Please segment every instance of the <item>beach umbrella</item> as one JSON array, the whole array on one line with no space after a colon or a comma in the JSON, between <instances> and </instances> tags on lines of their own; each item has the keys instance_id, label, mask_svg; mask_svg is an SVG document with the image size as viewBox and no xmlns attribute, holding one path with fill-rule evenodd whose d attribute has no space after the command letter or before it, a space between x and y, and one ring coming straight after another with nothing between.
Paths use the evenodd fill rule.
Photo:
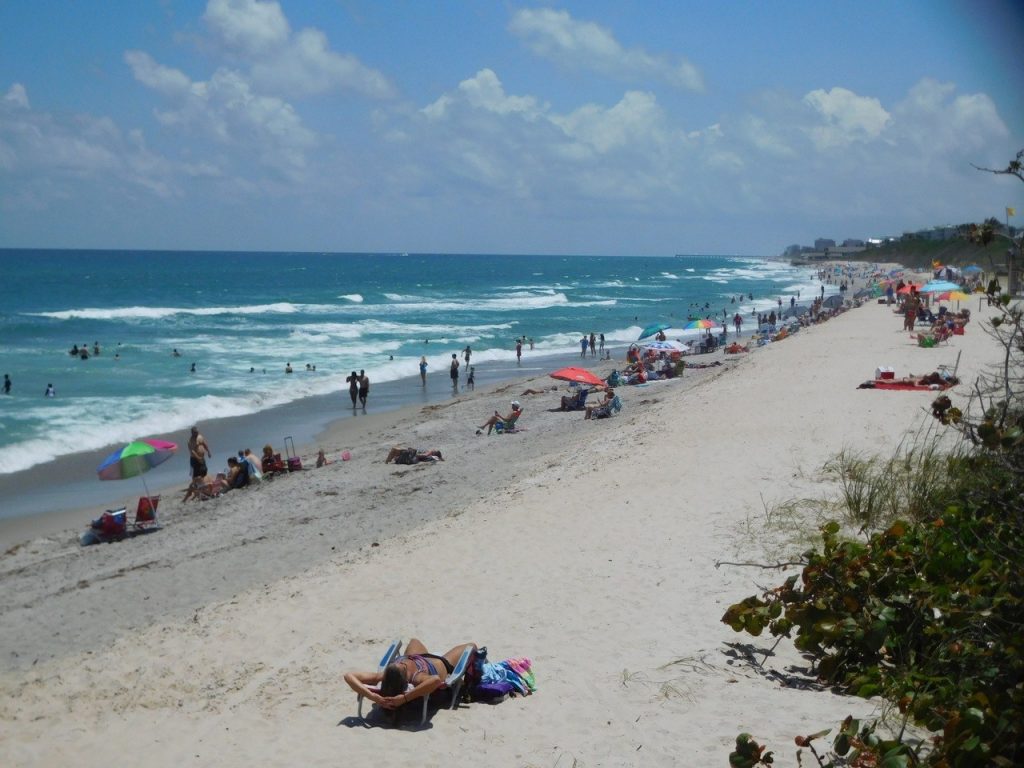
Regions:
<instances>
[{"instance_id":1,"label":"beach umbrella","mask_svg":"<svg viewBox=\"0 0 1024 768\"><path fill-rule=\"evenodd\" d=\"M933 280L918 288L919 293L940 293L948 291L952 291L961 289L959 285L950 281L942 280Z\"/></svg>"},{"instance_id":2,"label":"beach umbrella","mask_svg":"<svg viewBox=\"0 0 1024 768\"><path fill-rule=\"evenodd\" d=\"M971 266L964 267L961 271L966 274L980 273L984 271L980 266L974 265L969 265Z\"/></svg>"},{"instance_id":3,"label":"beach umbrella","mask_svg":"<svg viewBox=\"0 0 1024 768\"><path fill-rule=\"evenodd\" d=\"M585 369L577 367L566 367L550 373L549 376L556 379L596 386L602 386L606 383L593 373Z\"/></svg>"},{"instance_id":4,"label":"beach umbrella","mask_svg":"<svg viewBox=\"0 0 1024 768\"><path fill-rule=\"evenodd\" d=\"M897 291L897 294L909 294L913 290L920 290L920 284L908 283L902 288Z\"/></svg>"},{"instance_id":5,"label":"beach umbrella","mask_svg":"<svg viewBox=\"0 0 1024 768\"><path fill-rule=\"evenodd\" d=\"M683 327L684 330L704 330L719 327L719 325L716 321L708 319L698 319L696 320L692 320L686 323Z\"/></svg>"},{"instance_id":6,"label":"beach umbrella","mask_svg":"<svg viewBox=\"0 0 1024 768\"><path fill-rule=\"evenodd\" d=\"M668 352L677 351L683 351L687 349L683 344L672 340L660 341L654 340L656 341L646 342L640 346L645 348L657 351L664 351Z\"/></svg>"},{"instance_id":7,"label":"beach umbrella","mask_svg":"<svg viewBox=\"0 0 1024 768\"><path fill-rule=\"evenodd\" d=\"M969 295L961 291L957 290L955 291L949 291L941 293L934 297L937 301L948 301L953 300L957 302L970 299Z\"/></svg>"},{"instance_id":8,"label":"beach umbrella","mask_svg":"<svg viewBox=\"0 0 1024 768\"><path fill-rule=\"evenodd\" d=\"M109 455L97 469L99 480L120 480L142 475L150 469L169 459L177 449L177 444L157 439L144 439L131 442ZM143 482L147 498L151 498L148 488L143 477Z\"/></svg>"},{"instance_id":9,"label":"beach umbrella","mask_svg":"<svg viewBox=\"0 0 1024 768\"><path fill-rule=\"evenodd\" d=\"M666 323L655 323L645 327L637 339L640 340L656 334L661 331L671 328L671 325Z\"/></svg>"}]
</instances>

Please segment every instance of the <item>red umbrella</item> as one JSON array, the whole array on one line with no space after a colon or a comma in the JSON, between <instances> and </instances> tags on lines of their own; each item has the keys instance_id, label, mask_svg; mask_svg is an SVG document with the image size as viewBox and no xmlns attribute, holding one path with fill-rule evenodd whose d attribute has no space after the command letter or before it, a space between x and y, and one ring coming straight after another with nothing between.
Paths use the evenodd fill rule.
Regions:
<instances>
[{"instance_id":1,"label":"red umbrella","mask_svg":"<svg viewBox=\"0 0 1024 768\"><path fill-rule=\"evenodd\" d=\"M909 283L902 288L897 291L898 294L906 294L910 293L912 289L917 290L921 287L920 284Z\"/></svg>"},{"instance_id":2,"label":"red umbrella","mask_svg":"<svg viewBox=\"0 0 1024 768\"><path fill-rule=\"evenodd\" d=\"M605 382L596 375L585 369L577 367L565 367L549 374L552 378L596 386L602 386Z\"/></svg>"}]
</instances>

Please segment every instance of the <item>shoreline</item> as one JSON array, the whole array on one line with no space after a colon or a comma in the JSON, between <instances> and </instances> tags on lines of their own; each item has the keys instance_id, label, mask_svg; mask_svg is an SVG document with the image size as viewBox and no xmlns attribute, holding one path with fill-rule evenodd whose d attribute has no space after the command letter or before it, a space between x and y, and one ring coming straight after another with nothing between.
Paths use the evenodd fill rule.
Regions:
<instances>
[{"instance_id":1,"label":"shoreline","mask_svg":"<svg viewBox=\"0 0 1024 768\"><path fill-rule=\"evenodd\" d=\"M416 375L372 386L369 412L348 407L348 391L309 397L255 413L204 421L199 426L217 450L209 463L212 473L240 448L250 447L258 454L267 441L283 454L283 435L295 436L296 448L305 463L316 455L321 438L339 423L445 401L453 397L447 371L428 374L427 388L421 386ZM69 454L18 472L0 475L0 497L5 501L0 517L0 550L12 544L19 531L36 530L31 520L38 519L43 530L53 530L71 515L90 514L94 517L124 499L144 495L142 479L100 484L95 477L95 467L118 446L112 444L98 450ZM178 443L176 456L145 474L145 482L153 496L182 491L188 486L187 429L149 436ZM579 363L581 358L565 353L524 356L525 366L492 362L476 370L477 385L482 389L541 370ZM75 478L63 483L53 483L53 477ZM587 358L586 367L601 362L598 358ZM615 354L625 347L608 347ZM276 436L253 439L256 434ZM223 447L238 445L227 451ZM46 526L46 518L54 522Z\"/></svg>"}]
</instances>

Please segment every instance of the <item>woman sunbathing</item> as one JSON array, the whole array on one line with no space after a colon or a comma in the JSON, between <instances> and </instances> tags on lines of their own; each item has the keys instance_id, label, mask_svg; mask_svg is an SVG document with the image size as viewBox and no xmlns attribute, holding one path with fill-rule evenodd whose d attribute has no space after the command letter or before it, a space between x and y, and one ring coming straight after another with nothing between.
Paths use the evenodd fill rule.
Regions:
<instances>
[{"instance_id":1,"label":"woman sunbathing","mask_svg":"<svg viewBox=\"0 0 1024 768\"><path fill-rule=\"evenodd\" d=\"M352 690L386 709L393 710L411 701L429 695L442 686L467 647L477 648L474 643L466 643L456 646L440 656L430 653L420 640L413 638L408 642L405 655L399 656L381 672L347 672L343 678ZM371 684L380 686L372 689Z\"/></svg>"}]
</instances>

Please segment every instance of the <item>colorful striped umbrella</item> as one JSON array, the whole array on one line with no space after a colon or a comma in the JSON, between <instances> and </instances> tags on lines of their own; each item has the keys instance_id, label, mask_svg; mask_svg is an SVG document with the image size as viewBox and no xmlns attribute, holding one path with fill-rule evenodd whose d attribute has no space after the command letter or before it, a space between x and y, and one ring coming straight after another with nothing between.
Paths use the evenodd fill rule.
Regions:
<instances>
[{"instance_id":1,"label":"colorful striped umbrella","mask_svg":"<svg viewBox=\"0 0 1024 768\"><path fill-rule=\"evenodd\" d=\"M145 439L131 442L114 452L96 469L100 480L117 480L139 476L170 458L178 448L175 443L154 439ZM153 499L144 478L142 478L146 496L153 506Z\"/></svg>"},{"instance_id":2,"label":"colorful striped umbrella","mask_svg":"<svg viewBox=\"0 0 1024 768\"><path fill-rule=\"evenodd\" d=\"M708 319L698 319L687 322L683 327L684 330L703 330L718 327L720 326L716 321Z\"/></svg>"},{"instance_id":3,"label":"colorful striped umbrella","mask_svg":"<svg viewBox=\"0 0 1024 768\"><path fill-rule=\"evenodd\" d=\"M140 475L170 458L178 448L175 443L154 439L145 439L131 442L114 452L96 469L101 480L115 480L124 479Z\"/></svg>"}]
</instances>

